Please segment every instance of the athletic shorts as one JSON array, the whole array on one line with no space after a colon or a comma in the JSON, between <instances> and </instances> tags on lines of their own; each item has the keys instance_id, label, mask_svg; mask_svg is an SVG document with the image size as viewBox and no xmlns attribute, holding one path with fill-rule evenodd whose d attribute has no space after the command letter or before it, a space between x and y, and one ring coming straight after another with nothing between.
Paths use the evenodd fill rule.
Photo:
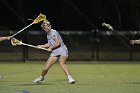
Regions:
<instances>
[{"instance_id":1,"label":"athletic shorts","mask_svg":"<svg viewBox=\"0 0 140 93\"><path fill-rule=\"evenodd\" d=\"M68 51L66 46L62 46L58 48L54 50L53 50L50 56L67 56L68 58Z\"/></svg>"}]
</instances>

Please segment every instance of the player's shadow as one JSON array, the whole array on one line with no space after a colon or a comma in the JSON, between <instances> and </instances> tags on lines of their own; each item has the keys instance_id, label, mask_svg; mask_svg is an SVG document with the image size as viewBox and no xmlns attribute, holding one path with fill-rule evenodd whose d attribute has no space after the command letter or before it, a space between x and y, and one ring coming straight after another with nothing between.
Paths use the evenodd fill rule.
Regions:
<instances>
[{"instance_id":1,"label":"player's shadow","mask_svg":"<svg viewBox=\"0 0 140 93\"><path fill-rule=\"evenodd\" d=\"M132 84L140 84L140 82L134 81L129 81L131 82L127 81L125 81L121 83Z\"/></svg>"},{"instance_id":2,"label":"player's shadow","mask_svg":"<svg viewBox=\"0 0 140 93\"><path fill-rule=\"evenodd\" d=\"M21 82L19 81L0 81L1 82Z\"/></svg>"},{"instance_id":3,"label":"player's shadow","mask_svg":"<svg viewBox=\"0 0 140 93\"><path fill-rule=\"evenodd\" d=\"M65 79L58 79L53 81L54 82L60 82L58 83L63 82L68 81Z\"/></svg>"},{"instance_id":4,"label":"player's shadow","mask_svg":"<svg viewBox=\"0 0 140 93\"><path fill-rule=\"evenodd\" d=\"M37 85L41 86L44 85L42 86L47 85L54 85L50 83L24 83L26 84L22 84L14 85L15 86L37 86Z\"/></svg>"},{"instance_id":5,"label":"player's shadow","mask_svg":"<svg viewBox=\"0 0 140 93\"><path fill-rule=\"evenodd\" d=\"M127 82L130 84L140 84L140 82Z\"/></svg>"}]
</instances>

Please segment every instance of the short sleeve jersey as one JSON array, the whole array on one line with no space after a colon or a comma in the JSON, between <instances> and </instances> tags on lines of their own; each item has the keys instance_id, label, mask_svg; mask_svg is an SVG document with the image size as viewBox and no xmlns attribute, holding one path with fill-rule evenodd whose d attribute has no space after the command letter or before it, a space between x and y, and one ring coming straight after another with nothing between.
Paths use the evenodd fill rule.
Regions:
<instances>
[{"instance_id":1,"label":"short sleeve jersey","mask_svg":"<svg viewBox=\"0 0 140 93\"><path fill-rule=\"evenodd\" d=\"M52 46L55 44L55 38L58 38L60 42L60 45L63 46L64 46L64 43L61 37L57 31L53 29L51 29L50 33L47 35L48 43L51 47Z\"/></svg>"}]
</instances>

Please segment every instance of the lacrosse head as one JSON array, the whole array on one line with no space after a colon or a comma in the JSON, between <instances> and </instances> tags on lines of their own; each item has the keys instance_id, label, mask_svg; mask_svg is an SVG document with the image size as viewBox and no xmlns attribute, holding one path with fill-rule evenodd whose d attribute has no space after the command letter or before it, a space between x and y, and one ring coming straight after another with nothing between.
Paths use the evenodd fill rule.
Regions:
<instances>
[{"instance_id":1,"label":"lacrosse head","mask_svg":"<svg viewBox=\"0 0 140 93\"><path fill-rule=\"evenodd\" d=\"M12 38L11 41L11 43L13 46L20 45L23 43L15 38Z\"/></svg>"},{"instance_id":2,"label":"lacrosse head","mask_svg":"<svg viewBox=\"0 0 140 93\"><path fill-rule=\"evenodd\" d=\"M36 24L44 20L47 20L45 15L40 13L36 19L34 20L33 21L34 24Z\"/></svg>"}]
</instances>

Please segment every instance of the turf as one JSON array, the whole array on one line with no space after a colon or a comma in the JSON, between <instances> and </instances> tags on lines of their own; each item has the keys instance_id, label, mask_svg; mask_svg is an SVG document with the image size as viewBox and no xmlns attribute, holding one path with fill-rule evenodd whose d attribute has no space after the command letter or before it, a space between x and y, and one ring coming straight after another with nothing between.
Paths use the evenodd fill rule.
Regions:
<instances>
[{"instance_id":1,"label":"turf","mask_svg":"<svg viewBox=\"0 0 140 93\"><path fill-rule=\"evenodd\" d=\"M0 82L0 93L140 93L140 64L135 64L127 63L123 64L119 63L112 64L108 63L96 64L98 63L90 64L67 64L70 69L73 76L77 81L76 84L71 84L73 85L68 84L66 77L61 69L58 64L56 64L50 69L48 74L43 82L39 84L35 84L31 81L36 78L40 73L45 63L44 62L40 62L32 63L31 62L25 63L12 63L14 62L9 63L5 62L7 63L2 62L4 63L0 63L0 74L3 75L3 80L1 77Z\"/></svg>"}]
</instances>

